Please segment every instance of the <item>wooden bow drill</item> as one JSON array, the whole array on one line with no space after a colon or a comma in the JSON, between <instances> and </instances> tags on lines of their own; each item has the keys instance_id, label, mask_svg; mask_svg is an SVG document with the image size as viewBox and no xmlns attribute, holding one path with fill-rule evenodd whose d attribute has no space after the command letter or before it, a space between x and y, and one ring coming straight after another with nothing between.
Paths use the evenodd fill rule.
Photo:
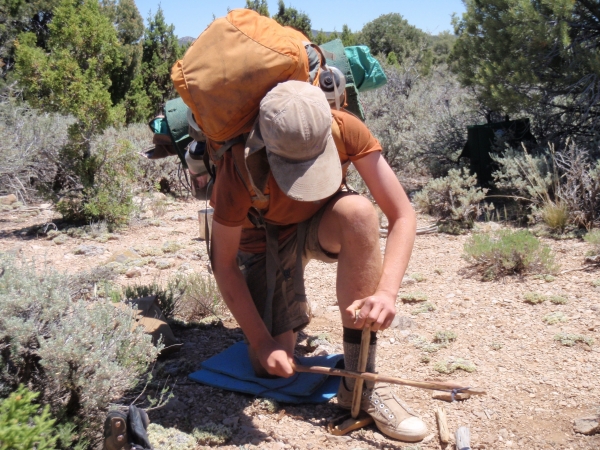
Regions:
<instances>
[{"instance_id":1,"label":"wooden bow drill","mask_svg":"<svg viewBox=\"0 0 600 450\"><path fill-rule=\"evenodd\" d=\"M304 366L294 363L293 367L296 372L312 373L352 378L375 382L382 382L430 390L446 391L454 394L463 393L474 395L485 395L486 391L480 389L463 386L453 382L416 381L372 373L353 371L343 369L331 368L319 366Z\"/></svg>"}]
</instances>

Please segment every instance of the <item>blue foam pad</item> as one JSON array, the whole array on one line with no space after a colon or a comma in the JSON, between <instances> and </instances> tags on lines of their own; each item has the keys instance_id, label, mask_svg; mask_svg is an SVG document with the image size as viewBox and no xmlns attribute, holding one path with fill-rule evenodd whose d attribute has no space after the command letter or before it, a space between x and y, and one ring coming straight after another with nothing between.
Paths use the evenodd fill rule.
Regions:
<instances>
[{"instance_id":1,"label":"blue foam pad","mask_svg":"<svg viewBox=\"0 0 600 450\"><path fill-rule=\"evenodd\" d=\"M222 389L271 398L286 403L325 403L336 395L339 383L339 377L305 373L298 373L289 379L279 378L272 379L256 377L248 355L247 345L243 342L239 342L201 364L201 370L191 374L189 378L198 382ZM299 357L299 364L332 367L343 364L343 355L331 355L316 357Z\"/></svg>"}]
</instances>

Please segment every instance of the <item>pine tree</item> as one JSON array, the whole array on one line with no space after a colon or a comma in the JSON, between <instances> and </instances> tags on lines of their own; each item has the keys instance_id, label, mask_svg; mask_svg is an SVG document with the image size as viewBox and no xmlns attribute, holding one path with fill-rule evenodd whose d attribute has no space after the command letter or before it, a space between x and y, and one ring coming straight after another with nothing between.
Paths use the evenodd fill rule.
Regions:
<instances>
[{"instance_id":1,"label":"pine tree","mask_svg":"<svg viewBox=\"0 0 600 450\"><path fill-rule=\"evenodd\" d=\"M357 45L357 41L355 33L354 34L348 26L348 25L344 24L342 30L342 32L340 38L342 42L345 47Z\"/></svg>"},{"instance_id":2,"label":"pine tree","mask_svg":"<svg viewBox=\"0 0 600 450\"><path fill-rule=\"evenodd\" d=\"M467 8L461 19L455 18L455 32L459 36L452 54L454 67L464 85L476 87L480 99L486 107L508 113L516 113L524 110L537 111L544 109L547 115L544 121L553 124L550 135L573 134L589 137L600 134L600 94L598 88L598 78L600 74L600 12L597 1L583 0L549 0L545 1L517 0L466 0L465 4Z\"/></svg>"},{"instance_id":3,"label":"pine tree","mask_svg":"<svg viewBox=\"0 0 600 450\"><path fill-rule=\"evenodd\" d=\"M45 48L48 37L48 25L52 18L52 12L54 8L61 0L0 0L0 84L6 79L9 73L13 70L15 61L15 40L18 35L23 32L30 32L34 34L38 46Z\"/></svg>"},{"instance_id":4,"label":"pine tree","mask_svg":"<svg viewBox=\"0 0 600 450\"><path fill-rule=\"evenodd\" d=\"M147 110L148 100L144 98L143 92L138 92L143 83L139 80L134 83L135 78L141 76L141 66L142 46L141 39L144 33L144 25L143 20L133 0L101 0L101 10L109 18L115 27L120 44L122 64L114 70L111 76L112 83L110 91L113 104L124 104L126 115L126 121L129 123L148 119L141 114Z\"/></svg>"},{"instance_id":5,"label":"pine tree","mask_svg":"<svg viewBox=\"0 0 600 450\"><path fill-rule=\"evenodd\" d=\"M57 174L52 185L47 187L46 194L57 203L57 207L66 219L79 221L102 220L121 222L127 218L132 206L131 194L123 187L131 181L132 174L128 171L126 157L117 165L108 165L106 155L92 153L91 140L110 126L122 124L124 120L124 109L113 105L110 93L112 75L121 65L121 47L116 30L111 21L101 10L98 0L61 0L53 12L53 18L48 27L49 31L47 50L38 47L35 33L26 33L19 36L16 46L16 73L26 100L33 106L44 110L73 116L75 121L69 128L69 141L60 151ZM97 177L101 173L105 174L103 181L98 181ZM110 149L115 154L119 149Z\"/></svg>"},{"instance_id":6,"label":"pine tree","mask_svg":"<svg viewBox=\"0 0 600 450\"><path fill-rule=\"evenodd\" d=\"M292 7L286 7L283 0L279 0L278 7L278 12L273 17L277 22L283 25L292 27L298 30L308 37L312 36L311 21L307 14L299 11Z\"/></svg>"},{"instance_id":7,"label":"pine tree","mask_svg":"<svg viewBox=\"0 0 600 450\"><path fill-rule=\"evenodd\" d=\"M174 26L166 23L163 11L160 6L154 17L148 19L148 25L146 29L143 43L142 70L143 83L150 103L146 114L150 115L159 111L167 101L176 95L170 76L171 68L182 55L183 51L174 32Z\"/></svg>"},{"instance_id":8,"label":"pine tree","mask_svg":"<svg viewBox=\"0 0 600 450\"><path fill-rule=\"evenodd\" d=\"M246 8L249 9L253 10L257 12L261 15L266 17L270 17L267 1L265 0L246 0Z\"/></svg>"},{"instance_id":9,"label":"pine tree","mask_svg":"<svg viewBox=\"0 0 600 450\"><path fill-rule=\"evenodd\" d=\"M382 16L366 24L363 28L360 35L360 42L370 47L372 53L387 56L390 52L394 52L397 58L400 63L407 58L418 54L426 44L426 34L419 29L411 25L398 13L391 13Z\"/></svg>"}]
</instances>

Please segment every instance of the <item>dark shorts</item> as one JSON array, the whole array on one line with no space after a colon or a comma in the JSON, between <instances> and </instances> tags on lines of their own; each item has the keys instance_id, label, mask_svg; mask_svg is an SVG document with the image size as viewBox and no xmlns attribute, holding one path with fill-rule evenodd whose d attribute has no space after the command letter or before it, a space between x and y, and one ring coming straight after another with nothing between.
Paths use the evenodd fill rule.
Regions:
<instances>
[{"instance_id":1,"label":"dark shorts","mask_svg":"<svg viewBox=\"0 0 600 450\"><path fill-rule=\"evenodd\" d=\"M281 266L289 275L287 281L280 269L277 271L276 284L272 309L272 335L276 336L291 330L298 332L309 324L311 317L311 309L304 293L304 280L296 280L296 289L294 289L294 281L297 273L296 266L298 245L303 246L302 253L302 268L306 267L307 263L313 259L328 263L337 262L337 255L329 253L321 248L318 238L319 225L325 210L325 206L306 222L305 243L298 243L298 233L293 233L279 248L279 255ZM264 312L267 295L266 268L266 253L256 254L238 251L238 264L245 278L252 297L260 315L264 318Z\"/></svg>"}]
</instances>

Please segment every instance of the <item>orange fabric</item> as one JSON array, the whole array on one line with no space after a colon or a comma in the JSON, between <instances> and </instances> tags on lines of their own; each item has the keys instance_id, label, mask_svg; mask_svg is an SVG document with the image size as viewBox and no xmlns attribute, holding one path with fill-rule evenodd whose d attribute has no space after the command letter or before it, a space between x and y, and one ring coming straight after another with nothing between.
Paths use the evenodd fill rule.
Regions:
<instances>
[{"instance_id":1,"label":"orange fabric","mask_svg":"<svg viewBox=\"0 0 600 450\"><path fill-rule=\"evenodd\" d=\"M183 58L173 66L171 74L176 90L194 114L195 119L208 138L217 142L223 142L250 131L258 112L261 99L278 83L289 80L308 81L308 59L303 42L306 38L299 32L282 26L272 19L261 16L254 11L246 9L235 9L223 18L214 20L187 51Z\"/></svg>"},{"instance_id":2,"label":"orange fabric","mask_svg":"<svg viewBox=\"0 0 600 450\"><path fill-rule=\"evenodd\" d=\"M247 217L252 205L251 197L242 180L237 172L230 152L226 152L225 156L217 163L217 174L210 203L214 208L214 220L225 226L243 226L240 250L253 253L260 253L265 251L266 241L264 230L255 228ZM270 196L269 206L264 214L265 221L285 227L280 230L280 243L293 233L297 224L312 217L322 206L326 204L329 198L316 202L300 202L287 197L279 188L271 174L264 193ZM341 162L355 161L373 152L381 151L381 146L377 139L372 135L364 123L354 116L346 112L333 110L332 115L339 127L344 145L344 149L337 148ZM211 142L211 151L219 147Z\"/></svg>"}]
</instances>

